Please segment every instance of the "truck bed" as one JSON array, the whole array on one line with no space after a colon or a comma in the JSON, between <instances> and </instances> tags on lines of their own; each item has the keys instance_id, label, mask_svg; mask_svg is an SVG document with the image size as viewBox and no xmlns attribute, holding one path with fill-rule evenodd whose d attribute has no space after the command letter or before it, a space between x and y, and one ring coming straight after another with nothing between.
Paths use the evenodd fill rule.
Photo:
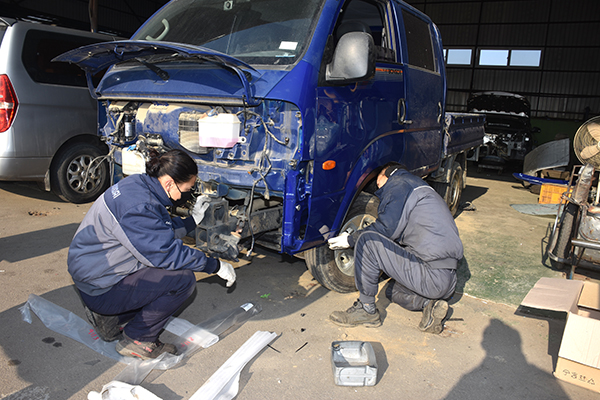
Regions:
<instances>
[{"instance_id":1,"label":"truck bed","mask_svg":"<svg viewBox=\"0 0 600 400\"><path fill-rule=\"evenodd\" d=\"M446 113L445 128L447 134L447 144L445 140L444 156L458 153L465 150L479 146L483 144L485 116L483 114L467 113Z\"/></svg>"}]
</instances>

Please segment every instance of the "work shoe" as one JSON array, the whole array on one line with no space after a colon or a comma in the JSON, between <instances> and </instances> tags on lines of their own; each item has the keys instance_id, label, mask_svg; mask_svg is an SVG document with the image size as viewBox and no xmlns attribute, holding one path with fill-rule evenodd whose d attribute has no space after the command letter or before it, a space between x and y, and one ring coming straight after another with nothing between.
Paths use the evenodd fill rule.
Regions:
<instances>
[{"instance_id":1,"label":"work shoe","mask_svg":"<svg viewBox=\"0 0 600 400\"><path fill-rule=\"evenodd\" d=\"M116 351L123 356L132 357L137 357L145 360L157 358L161 353L170 353L176 355L177 353L176 347L172 344L163 343L158 340L154 342L142 342L130 338L123 332L123 337L116 345Z\"/></svg>"},{"instance_id":2,"label":"work shoe","mask_svg":"<svg viewBox=\"0 0 600 400\"><path fill-rule=\"evenodd\" d=\"M368 313L363 306L359 299L353 305L345 311L335 311L330 316L330 320L337 325L348 327L363 325L367 327L378 327L382 324L379 312L373 304L374 313Z\"/></svg>"},{"instance_id":3,"label":"work shoe","mask_svg":"<svg viewBox=\"0 0 600 400\"><path fill-rule=\"evenodd\" d=\"M122 338L122 332L119 323L119 316L110 316L99 314L94 312L84 305L85 313L88 320L93 327L97 335L105 342L110 342Z\"/></svg>"},{"instance_id":4,"label":"work shoe","mask_svg":"<svg viewBox=\"0 0 600 400\"><path fill-rule=\"evenodd\" d=\"M419 325L419 329L424 332L438 334L442 332L443 328L443 321L447 314L448 310L448 303L444 300L429 300L423 310L423 315Z\"/></svg>"}]
</instances>

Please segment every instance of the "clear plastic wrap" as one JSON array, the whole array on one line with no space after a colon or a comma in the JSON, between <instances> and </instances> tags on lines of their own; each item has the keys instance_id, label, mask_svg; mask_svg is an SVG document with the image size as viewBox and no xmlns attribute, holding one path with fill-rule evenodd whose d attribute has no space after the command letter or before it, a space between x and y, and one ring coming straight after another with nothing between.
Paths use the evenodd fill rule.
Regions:
<instances>
[{"instance_id":1,"label":"clear plastic wrap","mask_svg":"<svg viewBox=\"0 0 600 400\"><path fill-rule=\"evenodd\" d=\"M196 391L189 400L228 400L232 399L238 394L239 388L239 378L242 370L247 363L251 360L266 346L278 336L274 333L265 331L258 331L249 339L210 377L201 388Z\"/></svg>"},{"instance_id":2,"label":"clear plastic wrap","mask_svg":"<svg viewBox=\"0 0 600 400\"><path fill-rule=\"evenodd\" d=\"M180 363L183 358L190 356L201 348L206 348L214 344L221 338L232 332L262 310L260 306L251 303L247 303L233 309L221 313L195 326L188 321L180 318L171 318L165 327L166 330L178 336L175 342L179 354L177 356L166 353L153 360L142 360L129 357L123 357L115 351L115 342L104 342L95 332L91 325L78 316L36 295L31 294L27 302L20 309L24 321L32 323L31 311L33 311L47 328L73 339L87 346L98 353L128 365L114 380L134 385L139 385L153 369L167 370Z\"/></svg>"}]
</instances>

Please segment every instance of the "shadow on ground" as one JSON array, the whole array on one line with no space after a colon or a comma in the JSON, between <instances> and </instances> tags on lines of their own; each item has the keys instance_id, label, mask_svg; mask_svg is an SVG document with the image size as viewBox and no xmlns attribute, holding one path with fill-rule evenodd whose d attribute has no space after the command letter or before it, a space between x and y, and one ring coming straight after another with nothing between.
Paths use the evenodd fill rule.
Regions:
<instances>
[{"instance_id":1,"label":"shadow on ground","mask_svg":"<svg viewBox=\"0 0 600 400\"><path fill-rule=\"evenodd\" d=\"M487 393L483 398L492 399L519 399L536 398L550 392L553 399L569 398L559 384L546 372L529 363L522 352L522 342L519 332L497 319L492 319L484 332L481 344L486 353L482 363L461 378L444 399L449 400L461 400L473 398L473 388L477 387L481 389L481 393ZM524 376L527 382L524 386L523 382Z\"/></svg>"}]
</instances>

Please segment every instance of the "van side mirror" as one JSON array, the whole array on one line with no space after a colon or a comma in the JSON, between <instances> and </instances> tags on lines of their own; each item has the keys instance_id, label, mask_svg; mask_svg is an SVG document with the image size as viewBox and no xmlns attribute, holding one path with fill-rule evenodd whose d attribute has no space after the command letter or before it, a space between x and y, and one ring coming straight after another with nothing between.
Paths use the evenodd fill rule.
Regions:
<instances>
[{"instance_id":1,"label":"van side mirror","mask_svg":"<svg viewBox=\"0 0 600 400\"><path fill-rule=\"evenodd\" d=\"M370 79L375 73L375 62L374 41L370 34L362 32L350 32L343 35L340 39L335 49L332 62L326 66L326 80L329 82L352 82Z\"/></svg>"}]
</instances>

